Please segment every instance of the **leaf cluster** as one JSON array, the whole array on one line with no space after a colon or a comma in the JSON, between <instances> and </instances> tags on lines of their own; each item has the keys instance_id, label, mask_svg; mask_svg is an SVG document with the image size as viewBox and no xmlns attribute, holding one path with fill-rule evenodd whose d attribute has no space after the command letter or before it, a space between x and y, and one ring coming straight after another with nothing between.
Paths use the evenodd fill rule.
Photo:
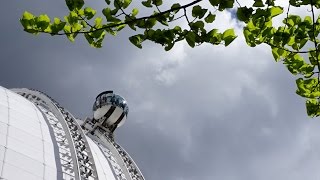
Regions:
<instances>
[{"instance_id":1,"label":"leaf cluster","mask_svg":"<svg viewBox=\"0 0 320 180\"><path fill-rule=\"evenodd\" d=\"M320 89L319 84L320 78L319 47L320 17L315 17L314 9L320 9L320 0L289 0L289 7L276 6L278 0L252 0L252 6L248 7L240 5L238 1L232 0L208 0L209 6L201 3L204 0L195 0L186 4L182 4L174 2L169 9L162 11L163 0L145 0L141 2L141 7L132 7L132 0L105 0L106 6L101 9L103 17L97 17L97 10L90 7L86 7L83 0L65 0L66 4L69 9L69 14L62 19L56 18L51 19L45 14L36 16L27 11L21 17L20 21L26 32L34 34L43 33L54 35L65 35L70 41L74 42L78 34L82 34L92 47L100 48L107 34L116 36L119 31L127 27L131 29L135 34L129 38L129 41L138 48L142 48L144 41L151 41L161 45L167 51L173 48L176 42L184 41L193 48L202 44L207 43L213 45L223 45L227 46L231 44L237 36L232 27L222 31L214 27L211 23L215 22L217 13L221 11L234 12L231 10L236 10L236 16L237 20L243 23L243 35L248 46L253 47L262 44L267 44L270 48L275 61L282 62L293 75L297 76L297 94L306 99L306 106L308 115L313 116L320 116ZM304 17L290 13L290 6L296 7L307 6L312 10ZM281 26L275 27L273 24L274 18L285 13L286 14ZM152 9L153 13L147 16L139 16L139 10L144 8ZM187 28L183 28L176 22L181 22L181 20L187 24Z\"/></svg>"}]
</instances>

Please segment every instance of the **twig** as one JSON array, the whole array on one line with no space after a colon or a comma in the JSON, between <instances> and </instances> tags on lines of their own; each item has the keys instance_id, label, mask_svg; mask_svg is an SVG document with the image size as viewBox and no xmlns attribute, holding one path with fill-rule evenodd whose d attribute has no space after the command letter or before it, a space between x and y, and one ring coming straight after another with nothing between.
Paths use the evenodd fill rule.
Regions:
<instances>
[{"instance_id":1,"label":"twig","mask_svg":"<svg viewBox=\"0 0 320 180\"><path fill-rule=\"evenodd\" d=\"M39 32L54 35L69 35L74 33L83 34L94 32L101 30L107 29L119 26L136 22L142 20L153 18L155 18L174 11L182 9L185 9L189 7L202 1L203 0L196 0L192 2L179 7L172 8L168 10L164 11L160 13L154 14L150 16L146 16L134 19L132 19L119 23L111 23L108 25L104 26L100 28L97 28L93 30L87 31L82 31L67 33L55 33L55 34L47 32L40 30L36 31Z\"/></svg>"}]
</instances>

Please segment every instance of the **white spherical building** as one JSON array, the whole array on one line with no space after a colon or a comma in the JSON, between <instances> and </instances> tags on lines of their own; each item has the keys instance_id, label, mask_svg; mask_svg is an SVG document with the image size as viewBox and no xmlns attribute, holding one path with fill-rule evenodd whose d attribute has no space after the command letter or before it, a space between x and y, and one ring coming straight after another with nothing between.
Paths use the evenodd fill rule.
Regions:
<instances>
[{"instance_id":1,"label":"white spherical building","mask_svg":"<svg viewBox=\"0 0 320 180\"><path fill-rule=\"evenodd\" d=\"M9 90L0 86L0 180L7 180L97 180L144 180L144 179L139 169L126 151L114 141L113 134L114 130L124 122L127 117L128 111L128 107L126 101L120 96L115 94L111 91L107 91L98 95L93 106L94 115L92 119L88 118L82 122L77 119L69 112L47 95L39 91L30 89L13 89Z\"/></svg>"}]
</instances>

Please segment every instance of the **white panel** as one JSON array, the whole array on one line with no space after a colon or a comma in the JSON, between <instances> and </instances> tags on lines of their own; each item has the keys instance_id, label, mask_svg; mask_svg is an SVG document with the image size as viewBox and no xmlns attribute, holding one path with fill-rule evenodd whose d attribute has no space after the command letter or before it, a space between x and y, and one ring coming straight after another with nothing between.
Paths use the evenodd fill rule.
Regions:
<instances>
[{"instance_id":1,"label":"white panel","mask_svg":"<svg viewBox=\"0 0 320 180\"><path fill-rule=\"evenodd\" d=\"M8 126L6 123L0 122L0 132L1 134L5 134L6 135L7 134L7 130Z\"/></svg>"},{"instance_id":2,"label":"white panel","mask_svg":"<svg viewBox=\"0 0 320 180\"><path fill-rule=\"evenodd\" d=\"M2 169L4 158L5 148L4 147L0 145L0 176L1 174Z\"/></svg>"},{"instance_id":3,"label":"white panel","mask_svg":"<svg viewBox=\"0 0 320 180\"><path fill-rule=\"evenodd\" d=\"M28 133L23 130L17 128L13 126L9 126L9 130L8 134L10 138L11 137L21 141L23 143L28 144L28 145L37 149L41 148L40 149L42 152L42 138L38 136L36 136L30 133ZM41 135L41 131L40 134Z\"/></svg>"},{"instance_id":4,"label":"white panel","mask_svg":"<svg viewBox=\"0 0 320 180\"><path fill-rule=\"evenodd\" d=\"M9 104L10 108L11 108L17 111L22 111L22 113L26 113L34 111L34 108L32 104L30 103L32 102L28 103L21 103L20 101L14 100L9 97ZM21 98L23 98L22 96Z\"/></svg>"},{"instance_id":5,"label":"white panel","mask_svg":"<svg viewBox=\"0 0 320 180\"><path fill-rule=\"evenodd\" d=\"M6 138L7 135L0 133L0 145L5 146L6 146L6 140L7 136Z\"/></svg>"},{"instance_id":6,"label":"white panel","mask_svg":"<svg viewBox=\"0 0 320 180\"><path fill-rule=\"evenodd\" d=\"M101 152L100 150L98 154L97 152L98 156L98 159L102 165L102 168L106 175L107 175L107 179L111 179L109 178L112 177L112 179L116 179L113 177L114 175L111 169L113 167L110 167L109 163L106 158ZM104 158L101 157L103 156Z\"/></svg>"},{"instance_id":7,"label":"white panel","mask_svg":"<svg viewBox=\"0 0 320 180\"><path fill-rule=\"evenodd\" d=\"M57 170L56 168L52 168L47 166L45 166L45 172L44 179L47 180L57 180Z\"/></svg>"},{"instance_id":8,"label":"white panel","mask_svg":"<svg viewBox=\"0 0 320 180\"><path fill-rule=\"evenodd\" d=\"M0 103L0 122L7 123L8 123L8 107L1 104ZM1 100L0 102L1 103Z\"/></svg>"},{"instance_id":9,"label":"white panel","mask_svg":"<svg viewBox=\"0 0 320 180\"><path fill-rule=\"evenodd\" d=\"M4 156L5 150L4 146L1 146L0 144L0 162L1 162L4 160ZM1 168L0 170L1 172Z\"/></svg>"},{"instance_id":10,"label":"white panel","mask_svg":"<svg viewBox=\"0 0 320 180\"><path fill-rule=\"evenodd\" d=\"M10 108L9 114L10 112L10 118L21 119L21 121L28 122L34 121L35 122L39 122L37 114L35 110L36 109L32 109L29 111L19 111L11 109ZM10 104L10 107L14 106Z\"/></svg>"},{"instance_id":11,"label":"white panel","mask_svg":"<svg viewBox=\"0 0 320 180\"><path fill-rule=\"evenodd\" d=\"M11 100L19 102L21 105L26 105L30 104L30 101L24 97L16 93L9 90L8 92L7 90L8 96L10 99Z\"/></svg>"},{"instance_id":12,"label":"white panel","mask_svg":"<svg viewBox=\"0 0 320 180\"><path fill-rule=\"evenodd\" d=\"M0 91L0 105L8 106L6 105L8 105L7 101L7 97L5 92L4 91Z\"/></svg>"},{"instance_id":13,"label":"white panel","mask_svg":"<svg viewBox=\"0 0 320 180\"><path fill-rule=\"evenodd\" d=\"M37 176L39 173L34 174L34 171L33 173L29 172L17 167L17 166L11 164L5 163L4 162L3 174L2 178L6 180L44 180L41 177Z\"/></svg>"},{"instance_id":14,"label":"white panel","mask_svg":"<svg viewBox=\"0 0 320 180\"><path fill-rule=\"evenodd\" d=\"M87 138L87 140L88 142L93 155L95 164L96 164L96 168L98 173L99 180L116 180L109 164L106 158L103 154L98 146L89 138Z\"/></svg>"},{"instance_id":15,"label":"white panel","mask_svg":"<svg viewBox=\"0 0 320 180\"><path fill-rule=\"evenodd\" d=\"M20 169L26 171L39 177L42 177L44 168L43 163L30 158L25 154L18 153L10 149L7 149L6 153L4 169L4 173L15 174L16 172L17 171L11 171L15 169L17 170ZM9 168L9 170L6 170L7 163L8 164L16 166L13 169ZM20 175L19 175L20 179L30 179ZM11 178L14 179L16 178ZM31 177L30 180L32 179Z\"/></svg>"},{"instance_id":16,"label":"white panel","mask_svg":"<svg viewBox=\"0 0 320 180\"><path fill-rule=\"evenodd\" d=\"M29 142L33 141L30 139L25 139L25 141L20 141L10 137L8 139L8 143L7 147L17 152L25 155L37 161L44 163L42 145L42 143L41 143L36 146L31 146L30 147Z\"/></svg>"},{"instance_id":17,"label":"white panel","mask_svg":"<svg viewBox=\"0 0 320 180\"><path fill-rule=\"evenodd\" d=\"M3 161L0 161L0 176L2 172L1 172L3 168L3 163L4 165ZM2 178L1 175L0 178Z\"/></svg>"},{"instance_id":18,"label":"white panel","mask_svg":"<svg viewBox=\"0 0 320 180\"><path fill-rule=\"evenodd\" d=\"M45 154L53 155L54 153L54 149L53 142L49 142L43 141L44 143L44 148Z\"/></svg>"},{"instance_id":19,"label":"white panel","mask_svg":"<svg viewBox=\"0 0 320 180\"><path fill-rule=\"evenodd\" d=\"M37 122L25 122L21 119L18 119L10 118L10 124L9 122L10 127L12 126L23 131L28 134L30 134L37 137L42 138L42 136L40 128L40 124Z\"/></svg>"},{"instance_id":20,"label":"white panel","mask_svg":"<svg viewBox=\"0 0 320 180\"><path fill-rule=\"evenodd\" d=\"M55 154L53 145L52 143L50 144L46 142L45 143L44 147L45 149L45 162L47 166L54 167L55 169L56 165L56 159L55 161L56 157L54 156L58 156L59 159L59 152L56 153L58 154Z\"/></svg>"},{"instance_id":21,"label":"white panel","mask_svg":"<svg viewBox=\"0 0 320 180\"><path fill-rule=\"evenodd\" d=\"M52 140L49 128L47 122L42 118L40 118L41 122L41 126L43 139L49 142L51 142L51 138ZM54 136L54 134L51 135ZM52 132L53 134L53 131Z\"/></svg>"},{"instance_id":22,"label":"white panel","mask_svg":"<svg viewBox=\"0 0 320 180\"><path fill-rule=\"evenodd\" d=\"M56 168L56 160L54 154L52 156L47 154L45 154L45 162L46 166L50 167L51 168ZM58 159L60 158L58 157L57 157Z\"/></svg>"},{"instance_id":23,"label":"white panel","mask_svg":"<svg viewBox=\"0 0 320 180\"><path fill-rule=\"evenodd\" d=\"M24 119L28 119L36 121L38 121L38 116L34 108L32 111L23 111L15 109L10 109L10 113L18 116L22 116Z\"/></svg>"},{"instance_id":24,"label":"white panel","mask_svg":"<svg viewBox=\"0 0 320 180\"><path fill-rule=\"evenodd\" d=\"M29 104L29 101L27 99L16 93L11 91L12 90L7 90L6 92L10 100L9 101L9 102L12 101L12 103L17 103L17 102L21 104L22 105Z\"/></svg>"}]
</instances>

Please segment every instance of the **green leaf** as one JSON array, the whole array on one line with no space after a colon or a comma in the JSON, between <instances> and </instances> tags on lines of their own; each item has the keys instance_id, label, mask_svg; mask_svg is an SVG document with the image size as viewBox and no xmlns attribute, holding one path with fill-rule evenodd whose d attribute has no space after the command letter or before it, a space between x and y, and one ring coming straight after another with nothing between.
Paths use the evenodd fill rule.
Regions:
<instances>
[{"instance_id":1,"label":"green leaf","mask_svg":"<svg viewBox=\"0 0 320 180\"><path fill-rule=\"evenodd\" d=\"M140 11L136 8L135 7L132 11L132 16L136 16L139 12Z\"/></svg>"},{"instance_id":2,"label":"green leaf","mask_svg":"<svg viewBox=\"0 0 320 180\"><path fill-rule=\"evenodd\" d=\"M225 46L227 46L237 37L234 32L234 29L227 29L227 30L223 32L222 38L225 42Z\"/></svg>"},{"instance_id":3,"label":"green leaf","mask_svg":"<svg viewBox=\"0 0 320 180\"><path fill-rule=\"evenodd\" d=\"M161 23L162 25L169 26L168 22L164 19L157 18L157 21Z\"/></svg>"},{"instance_id":4,"label":"green leaf","mask_svg":"<svg viewBox=\"0 0 320 180\"><path fill-rule=\"evenodd\" d=\"M82 8L84 4L84 0L65 0L66 4L70 11L77 10L81 9Z\"/></svg>"},{"instance_id":5,"label":"green leaf","mask_svg":"<svg viewBox=\"0 0 320 180\"><path fill-rule=\"evenodd\" d=\"M318 100L314 98L310 99L309 98L306 102L306 104L307 114L312 117L319 116L320 114L320 105L319 100Z\"/></svg>"},{"instance_id":6,"label":"green leaf","mask_svg":"<svg viewBox=\"0 0 320 180\"><path fill-rule=\"evenodd\" d=\"M316 98L320 97L319 84L318 78L314 77L315 78L305 79L300 78L296 80L297 88L298 88L296 92L299 95L303 97L310 98Z\"/></svg>"},{"instance_id":7,"label":"green leaf","mask_svg":"<svg viewBox=\"0 0 320 180\"><path fill-rule=\"evenodd\" d=\"M260 22L261 20L265 21L261 18L265 18L268 17L270 13L269 14L267 10L268 10L270 9L265 10L267 9L263 9L259 8L255 10L257 11L253 14L252 19L253 23L257 24L257 22Z\"/></svg>"},{"instance_id":8,"label":"green leaf","mask_svg":"<svg viewBox=\"0 0 320 180\"><path fill-rule=\"evenodd\" d=\"M129 37L130 42L136 46L137 47L141 49L142 47L141 42L142 44L143 40L142 38L144 35L139 34L134 36Z\"/></svg>"},{"instance_id":9,"label":"green leaf","mask_svg":"<svg viewBox=\"0 0 320 180\"><path fill-rule=\"evenodd\" d=\"M62 21L58 18L55 17L54 20L53 24L54 23L56 25L58 25L62 23Z\"/></svg>"},{"instance_id":10,"label":"green leaf","mask_svg":"<svg viewBox=\"0 0 320 180\"><path fill-rule=\"evenodd\" d=\"M94 22L95 22L95 26L93 27L97 28L101 28L102 26L102 20L104 20L100 17L97 17Z\"/></svg>"},{"instance_id":11,"label":"green leaf","mask_svg":"<svg viewBox=\"0 0 320 180\"><path fill-rule=\"evenodd\" d=\"M102 12L106 18L108 22L112 22L116 23L121 22L121 20L113 16L114 14L115 16L116 11L115 13L116 8L115 10L111 10L108 6L108 8L104 8L102 11ZM126 17L127 19L127 16Z\"/></svg>"},{"instance_id":12,"label":"green leaf","mask_svg":"<svg viewBox=\"0 0 320 180\"><path fill-rule=\"evenodd\" d=\"M192 12L192 16L195 17L202 19L201 18L206 14L207 10L208 9L203 9L201 6L197 5L193 7Z\"/></svg>"},{"instance_id":13,"label":"green leaf","mask_svg":"<svg viewBox=\"0 0 320 180\"><path fill-rule=\"evenodd\" d=\"M64 18L68 24L69 23L71 25L72 25L78 22L79 18L78 20L78 16L76 12L74 11L70 11L69 15L64 17Z\"/></svg>"},{"instance_id":14,"label":"green leaf","mask_svg":"<svg viewBox=\"0 0 320 180\"><path fill-rule=\"evenodd\" d=\"M66 24L66 22L62 22L59 18L54 18L54 21L52 25L51 26L52 33L55 34L64 29L64 27Z\"/></svg>"},{"instance_id":15,"label":"green leaf","mask_svg":"<svg viewBox=\"0 0 320 180\"><path fill-rule=\"evenodd\" d=\"M35 24L34 15L29 12L25 11L23 14L21 20L20 18L20 22L23 26L25 30L28 29L33 29L33 27Z\"/></svg>"},{"instance_id":16,"label":"green leaf","mask_svg":"<svg viewBox=\"0 0 320 180\"><path fill-rule=\"evenodd\" d=\"M114 36L118 35L117 34L117 31L115 31L109 28L108 28L104 30L106 31L106 32Z\"/></svg>"},{"instance_id":17,"label":"green leaf","mask_svg":"<svg viewBox=\"0 0 320 180\"><path fill-rule=\"evenodd\" d=\"M181 32L182 30L180 26L175 26L173 30L177 32Z\"/></svg>"},{"instance_id":18,"label":"green leaf","mask_svg":"<svg viewBox=\"0 0 320 180\"><path fill-rule=\"evenodd\" d=\"M216 15L215 14L211 14L211 11L205 19L205 22L208 23L212 23L215 19Z\"/></svg>"},{"instance_id":19,"label":"green leaf","mask_svg":"<svg viewBox=\"0 0 320 180\"><path fill-rule=\"evenodd\" d=\"M122 7L125 9L126 8L131 4L132 0L124 0L123 3Z\"/></svg>"},{"instance_id":20,"label":"green leaf","mask_svg":"<svg viewBox=\"0 0 320 180\"><path fill-rule=\"evenodd\" d=\"M106 31L102 30L99 30L95 31L91 33L92 37L95 37L93 38L98 39L105 35Z\"/></svg>"},{"instance_id":21,"label":"green leaf","mask_svg":"<svg viewBox=\"0 0 320 180\"><path fill-rule=\"evenodd\" d=\"M274 6L274 1L276 0L266 0L265 4L269 5L270 6Z\"/></svg>"},{"instance_id":22,"label":"green leaf","mask_svg":"<svg viewBox=\"0 0 320 180\"><path fill-rule=\"evenodd\" d=\"M84 34L84 35L86 39L90 45L93 44L94 40L92 36L91 36L87 33Z\"/></svg>"},{"instance_id":23,"label":"green leaf","mask_svg":"<svg viewBox=\"0 0 320 180\"><path fill-rule=\"evenodd\" d=\"M67 33L66 35L68 39L72 42L76 41L75 40L74 37L75 39L76 34L72 32L72 30L71 26L67 25L65 25L64 28L64 32Z\"/></svg>"},{"instance_id":24,"label":"green leaf","mask_svg":"<svg viewBox=\"0 0 320 180\"><path fill-rule=\"evenodd\" d=\"M290 40L286 43L290 46L292 46L295 42L295 37L293 36L292 36L288 39Z\"/></svg>"},{"instance_id":25,"label":"green leaf","mask_svg":"<svg viewBox=\"0 0 320 180\"><path fill-rule=\"evenodd\" d=\"M148 8L152 7L151 2L151 0L145 0L147 1L142 1L142 4L146 7L150 7Z\"/></svg>"},{"instance_id":26,"label":"green leaf","mask_svg":"<svg viewBox=\"0 0 320 180\"><path fill-rule=\"evenodd\" d=\"M302 39L300 42L299 49L302 49L304 46L308 41L308 39L306 38Z\"/></svg>"},{"instance_id":27,"label":"green leaf","mask_svg":"<svg viewBox=\"0 0 320 180\"><path fill-rule=\"evenodd\" d=\"M195 47L195 43L196 35L194 32L190 31L189 31L186 36L186 40L190 47L194 48Z\"/></svg>"},{"instance_id":28,"label":"green leaf","mask_svg":"<svg viewBox=\"0 0 320 180\"><path fill-rule=\"evenodd\" d=\"M32 29L24 29L24 31L25 31L32 34L36 35L40 32L38 30Z\"/></svg>"},{"instance_id":29,"label":"green leaf","mask_svg":"<svg viewBox=\"0 0 320 180\"><path fill-rule=\"evenodd\" d=\"M155 18L151 18L146 21L142 20L138 21L137 26L141 28L152 28L157 22L157 20Z\"/></svg>"},{"instance_id":30,"label":"green leaf","mask_svg":"<svg viewBox=\"0 0 320 180\"><path fill-rule=\"evenodd\" d=\"M234 0L221 0L220 3L218 10L221 11L222 11L227 8L232 8L234 3Z\"/></svg>"},{"instance_id":31,"label":"green leaf","mask_svg":"<svg viewBox=\"0 0 320 180\"><path fill-rule=\"evenodd\" d=\"M273 6L275 7L271 7L269 10L271 18L272 18L283 13L283 8L278 6Z\"/></svg>"},{"instance_id":32,"label":"green leaf","mask_svg":"<svg viewBox=\"0 0 320 180\"><path fill-rule=\"evenodd\" d=\"M123 25L120 25L116 27L117 29L117 31L119 31L123 29L125 26L126 28L126 24L121 24Z\"/></svg>"},{"instance_id":33,"label":"green leaf","mask_svg":"<svg viewBox=\"0 0 320 180\"><path fill-rule=\"evenodd\" d=\"M92 19L96 13L96 10L95 10L90 7L86 7L84 10L84 13L88 20Z\"/></svg>"},{"instance_id":34,"label":"green leaf","mask_svg":"<svg viewBox=\"0 0 320 180\"><path fill-rule=\"evenodd\" d=\"M320 58L320 53L315 53L317 52L313 50L316 50L314 49L309 49L308 56L309 60L312 65L318 65ZM318 58L317 55L318 54Z\"/></svg>"},{"instance_id":35,"label":"green leaf","mask_svg":"<svg viewBox=\"0 0 320 180\"><path fill-rule=\"evenodd\" d=\"M106 9L105 7L102 11L103 15L105 16L108 21L112 18L111 14L111 10L108 6Z\"/></svg>"},{"instance_id":36,"label":"green leaf","mask_svg":"<svg viewBox=\"0 0 320 180\"><path fill-rule=\"evenodd\" d=\"M244 22L248 22L250 17L252 16L253 9L251 8L243 7L241 7L237 9L237 16L239 20Z\"/></svg>"},{"instance_id":37,"label":"green leaf","mask_svg":"<svg viewBox=\"0 0 320 180\"><path fill-rule=\"evenodd\" d=\"M27 11L26 10L23 14L22 19L26 20L30 20L34 19L34 15Z\"/></svg>"},{"instance_id":38,"label":"green leaf","mask_svg":"<svg viewBox=\"0 0 320 180\"><path fill-rule=\"evenodd\" d=\"M40 15L40 16L36 18L36 23L37 27L41 29L41 30L45 30L49 25L50 23L50 19L45 13L44 15Z\"/></svg>"},{"instance_id":39,"label":"green leaf","mask_svg":"<svg viewBox=\"0 0 320 180\"><path fill-rule=\"evenodd\" d=\"M178 3L176 3L171 6L171 10L175 9L174 10L173 12L176 13L180 10L181 5Z\"/></svg>"},{"instance_id":40,"label":"green leaf","mask_svg":"<svg viewBox=\"0 0 320 180\"><path fill-rule=\"evenodd\" d=\"M159 6L162 5L163 1L161 0L152 0L152 4L157 5L155 6Z\"/></svg>"},{"instance_id":41,"label":"green leaf","mask_svg":"<svg viewBox=\"0 0 320 180\"><path fill-rule=\"evenodd\" d=\"M255 2L254 1L253 7L264 7L263 1L261 0L254 0Z\"/></svg>"},{"instance_id":42,"label":"green leaf","mask_svg":"<svg viewBox=\"0 0 320 180\"><path fill-rule=\"evenodd\" d=\"M79 32L82 28L83 27L80 23L76 23L72 25L72 28L73 32Z\"/></svg>"},{"instance_id":43,"label":"green leaf","mask_svg":"<svg viewBox=\"0 0 320 180\"><path fill-rule=\"evenodd\" d=\"M209 0L210 4L213 6L218 6L220 4L220 0Z\"/></svg>"},{"instance_id":44,"label":"green leaf","mask_svg":"<svg viewBox=\"0 0 320 180\"><path fill-rule=\"evenodd\" d=\"M306 16L304 20L305 23L309 25L312 25L312 20L310 16Z\"/></svg>"},{"instance_id":45,"label":"green leaf","mask_svg":"<svg viewBox=\"0 0 320 180\"><path fill-rule=\"evenodd\" d=\"M278 53L279 48L277 48L273 47L272 50L272 54L276 62L278 62L280 59L280 55Z\"/></svg>"},{"instance_id":46,"label":"green leaf","mask_svg":"<svg viewBox=\"0 0 320 180\"><path fill-rule=\"evenodd\" d=\"M197 21L193 23L190 23L190 26L193 27L191 28L195 30L199 29L203 29L205 24L204 23L203 21Z\"/></svg>"},{"instance_id":47,"label":"green leaf","mask_svg":"<svg viewBox=\"0 0 320 180\"><path fill-rule=\"evenodd\" d=\"M221 41L222 34L218 32L218 29L213 29L207 33L207 37L209 37L206 39L209 39L209 43L213 44L214 45L218 45L222 42Z\"/></svg>"},{"instance_id":48,"label":"green leaf","mask_svg":"<svg viewBox=\"0 0 320 180\"><path fill-rule=\"evenodd\" d=\"M288 17L283 20L284 21L282 22L290 27L297 25L301 23L301 17L297 15L289 15Z\"/></svg>"},{"instance_id":49,"label":"green leaf","mask_svg":"<svg viewBox=\"0 0 320 180\"><path fill-rule=\"evenodd\" d=\"M174 43L168 43L165 47L165 51L167 51L171 50L174 45Z\"/></svg>"},{"instance_id":50,"label":"green leaf","mask_svg":"<svg viewBox=\"0 0 320 180\"><path fill-rule=\"evenodd\" d=\"M90 33L85 33L84 35L86 39L90 45L92 47L96 48L100 48L102 47L102 43L106 33L104 30L100 30Z\"/></svg>"},{"instance_id":51,"label":"green leaf","mask_svg":"<svg viewBox=\"0 0 320 180\"><path fill-rule=\"evenodd\" d=\"M77 14L80 16L84 16L84 11L85 10L81 9L77 11Z\"/></svg>"}]
</instances>

